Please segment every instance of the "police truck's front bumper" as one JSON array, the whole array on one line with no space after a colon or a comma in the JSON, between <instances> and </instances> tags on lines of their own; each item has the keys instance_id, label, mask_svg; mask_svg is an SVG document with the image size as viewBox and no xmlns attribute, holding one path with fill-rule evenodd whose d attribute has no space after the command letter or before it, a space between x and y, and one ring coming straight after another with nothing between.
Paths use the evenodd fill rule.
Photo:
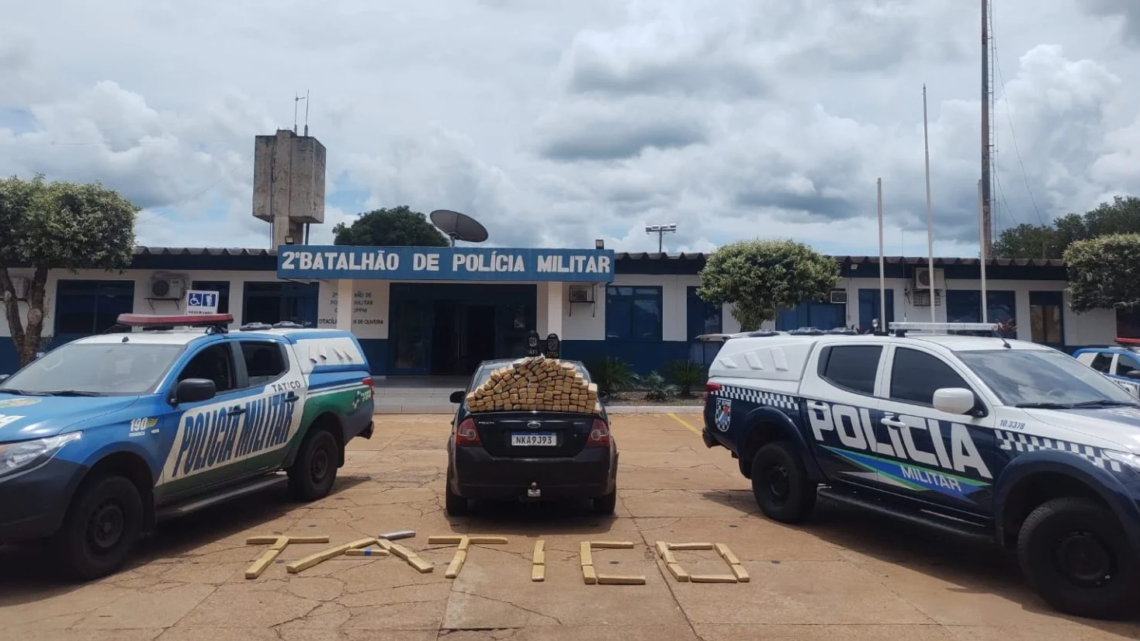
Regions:
<instances>
[{"instance_id":1,"label":"police truck's front bumper","mask_svg":"<svg viewBox=\"0 0 1140 641\"><path fill-rule=\"evenodd\" d=\"M26 472L19 472L9 477L0 477L0 543L10 543L49 537L56 533L66 513L70 497L75 485L85 472L85 468L77 463L56 459L52 459L40 467Z\"/></svg>"}]
</instances>

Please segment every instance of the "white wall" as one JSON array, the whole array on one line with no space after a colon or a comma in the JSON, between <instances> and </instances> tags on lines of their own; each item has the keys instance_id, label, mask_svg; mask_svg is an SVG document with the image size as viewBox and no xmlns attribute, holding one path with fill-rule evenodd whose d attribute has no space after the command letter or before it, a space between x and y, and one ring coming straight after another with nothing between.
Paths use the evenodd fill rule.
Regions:
<instances>
[{"instance_id":1,"label":"white wall","mask_svg":"<svg viewBox=\"0 0 1140 641\"><path fill-rule=\"evenodd\" d=\"M356 280L353 284L354 295L352 321L352 331L359 339L387 339L389 335L389 318L390 282L375 280ZM318 306L318 328L335 328L338 306L337 281L321 281Z\"/></svg>"}]
</instances>

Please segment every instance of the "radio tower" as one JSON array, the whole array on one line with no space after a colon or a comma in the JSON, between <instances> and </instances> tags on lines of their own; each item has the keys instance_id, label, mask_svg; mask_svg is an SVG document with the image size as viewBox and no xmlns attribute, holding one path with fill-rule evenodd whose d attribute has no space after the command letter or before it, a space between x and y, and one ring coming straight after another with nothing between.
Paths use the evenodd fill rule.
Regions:
<instances>
[{"instance_id":1,"label":"radio tower","mask_svg":"<svg viewBox=\"0 0 1140 641\"><path fill-rule=\"evenodd\" d=\"M992 42L992 14L990 10L990 0L981 0L982 56L981 91L981 135L982 225L983 240L987 256L992 256L992 240L995 232L992 213L992 179L993 173L992 156L995 145L991 124L993 117L993 66L990 58Z\"/></svg>"}]
</instances>

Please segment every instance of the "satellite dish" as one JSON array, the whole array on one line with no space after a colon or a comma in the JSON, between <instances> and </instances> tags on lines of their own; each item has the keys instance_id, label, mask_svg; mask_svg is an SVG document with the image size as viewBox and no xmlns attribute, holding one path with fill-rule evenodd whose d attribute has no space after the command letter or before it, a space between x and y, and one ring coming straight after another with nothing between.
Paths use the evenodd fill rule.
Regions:
<instances>
[{"instance_id":1,"label":"satellite dish","mask_svg":"<svg viewBox=\"0 0 1140 641\"><path fill-rule=\"evenodd\" d=\"M453 247L456 240L478 243L488 240L488 233L481 223L471 217L459 212L448 210L436 210L430 213L431 222L452 239L451 243Z\"/></svg>"}]
</instances>

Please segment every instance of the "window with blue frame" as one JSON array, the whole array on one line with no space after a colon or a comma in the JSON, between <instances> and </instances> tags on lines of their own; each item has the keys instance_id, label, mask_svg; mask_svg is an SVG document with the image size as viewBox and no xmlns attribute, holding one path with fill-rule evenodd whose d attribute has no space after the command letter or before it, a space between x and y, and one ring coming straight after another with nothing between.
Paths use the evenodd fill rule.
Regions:
<instances>
[{"instance_id":1,"label":"window with blue frame","mask_svg":"<svg viewBox=\"0 0 1140 641\"><path fill-rule=\"evenodd\" d=\"M317 327L318 309L319 283L267 282L246 282L244 288L242 323L264 323L273 324L285 321L298 323L310 327Z\"/></svg>"},{"instance_id":2,"label":"window with blue frame","mask_svg":"<svg viewBox=\"0 0 1140 641\"><path fill-rule=\"evenodd\" d=\"M880 318L880 306L881 298L879 289L858 289L859 303L859 330L866 332L872 331L872 321ZM885 292L886 304L886 324L894 322L895 318L894 290L888 288ZM880 319L880 328L885 330L890 327L883 327Z\"/></svg>"},{"instance_id":3,"label":"window with blue frame","mask_svg":"<svg viewBox=\"0 0 1140 641\"><path fill-rule=\"evenodd\" d=\"M981 291L969 290L949 290L946 292L947 318L948 322L981 322ZM987 313L987 322L998 323L1008 323L1007 328L1001 333L1010 338L1016 336L1016 293L1012 291L998 291L986 291Z\"/></svg>"},{"instance_id":4,"label":"window with blue frame","mask_svg":"<svg viewBox=\"0 0 1140 641\"><path fill-rule=\"evenodd\" d=\"M56 337L65 336L70 340L75 337L96 334L104 331L115 325L120 314L132 313L134 304L134 281L129 280L113 281L85 280L60 280L57 284L54 331Z\"/></svg>"},{"instance_id":5,"label":"window with blue frame","mask_svg":"<svg viewBox=\"0 0 1140 641\"><path fill-rule=\"evenodd\" d=\"M711 304L701 299L697 293L698 287L687 287L687 333L689 342L695 340L697 336L704 334L714 334L723 332L722 305Z\"/></svg>"},{"instance_id":6,"label":"window with blue frame","mask_svg":"<svg viewBox=\"0 0 1140 641\"><path fill-rule=\"evenodd\" d=\"M606 292L606 340L639 342L662 341L662 288L642 286L608 286Z\"/></svg>"},{"instance_id":7,"label":"window with blue frame","mask_svg":"<svg viewBox=\"0 0 1140 641\"><path fill-rule=\"evenodd\" d=\"M846 305L814 301L805 301L795 308L780 311L776 320L776 329L780 331L789 331L804 328L811 328L825 330L846 327Z\"/></svg>"},{"instance_id":8,"label":"window with blue frame","mask_svg":"<svg viewBox=\"0 0 1140 641\"><path fill-rule=\"evenodd\" d=\"M200 291L211 291L218 292L218 304L217 313L222 314L229 313L230 285L230 281L192 281L191 290Z\"/></svg>"}]
</instances>

